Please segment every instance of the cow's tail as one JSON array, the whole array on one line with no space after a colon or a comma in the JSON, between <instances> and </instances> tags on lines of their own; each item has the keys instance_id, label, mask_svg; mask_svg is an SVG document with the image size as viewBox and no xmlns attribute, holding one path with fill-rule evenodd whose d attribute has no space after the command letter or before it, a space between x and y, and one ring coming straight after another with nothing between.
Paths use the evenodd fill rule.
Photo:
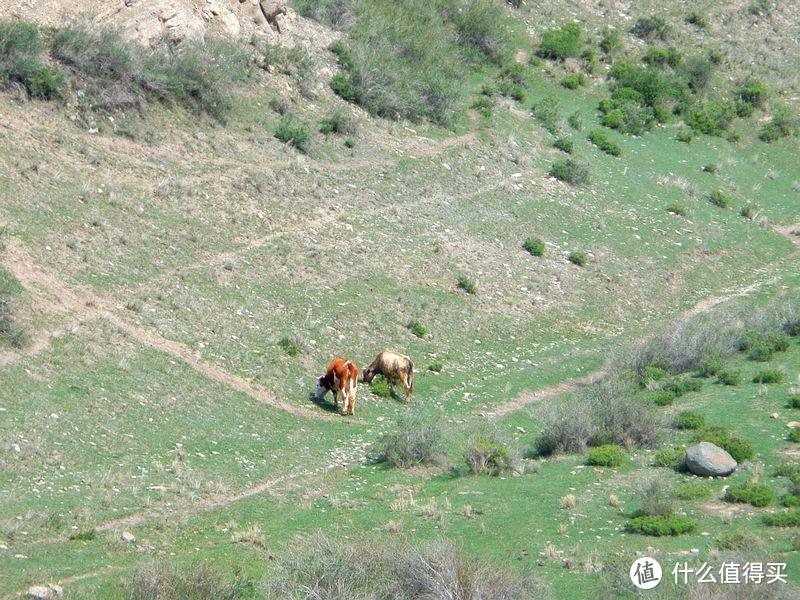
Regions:
<instances>
[{"instance_id":1,"label":"cow's tail","mask_svg":"<svg viewBox=\"0 0 800 600\"><path fill-rule=\"evenodd\" d=\"M408 389L408 394L409 398L413 393L414 381L414 367L413 363L410 359L408 362L406 375L409 388Z\"/></svg>"}]
</instances>

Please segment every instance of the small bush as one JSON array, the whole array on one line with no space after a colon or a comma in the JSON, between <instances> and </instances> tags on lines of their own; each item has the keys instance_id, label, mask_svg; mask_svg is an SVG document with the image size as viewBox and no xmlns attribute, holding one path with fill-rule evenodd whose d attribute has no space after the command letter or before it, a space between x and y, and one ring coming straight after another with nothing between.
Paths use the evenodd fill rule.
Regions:
<instances>
[{"instance_id":1,"label":"small bush","mask_svg":"<svg viewBox=\"0 0 800 600\"><path fill-rule=\"evenodd\" d=\"M800 428L794 427L796 428L791 428L787 436L787 440L793 443L800 443Z\"/></svg>"},{"instance_id":2,"label":"small bush","mask_svg":"<svg viewBox=\"0 0 800 600\"><path fill-rule=\"evenodd\" d=\"M749 220L752 221L755 219L757 212L757 208L751 205L746 205L741 208L740 212L740 216Z\"/></svg>"},{"instance_id":3,"label":"small bush","mask_svg":"<svg viewBox=\"0 0 800 600\"><path fill-rule=\"evenodd\" d=\"M726 209L730 207L731 202L730 198L721 190L717 189L711 192L709 196L709 201L714 205L721 208Z\"/></svg>"},{"instance_id":4,"label":"small bush","mask_svg":"<svg viewBox=\"0 0 800 600\"><path fill-rule=\"evenodd\" d=\"M588 137L589 140L600 149L607 154L614 156L619 156L622 154L622 150L621 146L609 138L608 134L604 130L596 129L591 132Z\"/></svg>"},{"instance_id":5,"label":"small bush","mask_svg":"<svg viewBox=\"0 0 800 600\"><path fill-rule=\"evenodd\" d=\"M480 115L487 118L491 117L496 104L494 99L486 95L481 95L471 104L471 108L477 110Z\"/></svg>"},{"instance_id":6,"label":"small bush","mask_svg":"<svg viewBox=\"0 0 800 600\"><path fill-rule=\"evenodd\" d=\"M427 336L428 332L427 328L423 324L416 320L411 320L406 327L417 337L423 339Z\"/></svg>"},{"instance_id":7,"label":"small bush","mask_svg":"<svg viewBox=\"0 0 800 600\"><path fill-rule=\"evenodd\" d=\"M789 408L800 409L800 394L794 394L789 397L788 402L788 406Z\"/></svg>"},{"instance_id":8,"label":"small bush","mask_svg":"<svg viewBox=\"0 0 800 600\"><path fill-rule=\"evenodd\" d=\"M715 136L722 136L728 129L736 114L735 106L732 102L725 100L715 102L703 103L689 110L685 120L687 125L699 133Z\"/></svg>"},{"instance_id":9,"label":"small bush","mask_svg":"<svg viewBox=\"0 0 800 600\"><path fill-rule=\"evenodd\" d=\"M494 64L501 64L508 59L509 50L508 46L509 42L504 14L502 8L496 3L490 0L462 0L457 10L449 11L448 16L455 30L457 41L462 45L474 50Z\"/></svg>"},{"instance_id":10,"label":"small bush","mask_svg":"<svg viewBox=\"0 0 800 600\"><path fill-rule=\"evenodd\" d=\"M682 517L668 517L656 515L652 516L646 515L632 518L628 526L628 532L657 537L666 536L675 536L690 533L695 530L697 526L697 522L691 519Z\"/></svg>"},{"instance_id":11,"label":"small bush","mask_svg":"<svg viewBox=\"0 0 800 600\"><path fill-rule=\"evenodd\" d=\"M683 57L680 52L673 48L669 48L649 47L644 57L644 62L653 65L662 66L669 66L673 68L679 67L683 61Z\"/></svg>"},{"instance_id":12,"label":"small bush","mask_svg":"<svg viewBox=\"0 0 800 600\"><path fill-rule=\"evenodd\" d=\"M582 129L582 120L580 112L576 110L576 112L570 115L567 119L569 126L574 130L578 131Z\"/></svg>"},{"instance_id":13,"label":"small bush","mask_svg":"<svg viewBox=\"0 0 800 600\"><path fill-rule=\"evenodd\" d=\"M292 357L295 357L299 355L301 351L297 343L288 337L284 337L277 342L277 346L283 350L286 354Z\"/></svg>"},{"instance_id":14,"label":"small bush","mask_svg":"<svg viewBox=\"0 0 800 600\"><path fill-rule=\"evenodd\" d=\"M687 144L693 141L694 137L691 130L686 129L682 128L678 130L676 136L676 140Z\"/></svg>"},{"instance_id":15,"label":"small bush","mask_svg":"<svg viewBox=\"0 0 800 600\"><path fill-rule=\"evenodd\" d=\"M748 440L719 429L707 429L694 436L695 441L704 441L712 443L722 448L726 451L739 463L752 459L755 455L752 443Z\"/></svg>"},{"instance_id":16,"label":"small bush","mask_svg":"<svg viewBox=\"0 0 800 600\"><path fill-rule=\"evenodd\" d=\"M752 16L767 16L771 13L773 6L773 0L756 0L749 4L747 10L748 14Z\"/></svg>"},{"instance_id":17,"label":"small bush","mask_svg":"<svg viewBox=\"0 0 800 600\"><path fill-rule=\"evenodd\" d=\"M95 528L90 530L78 531L70 534L69 539L71 541L93 541L96 537L96 532Z\"/></svg>"},{"instance_id":18,"label":"small bush","mask_svg":"<svg viewBox=\"0 0 800 600\"><path fill-rule=\"evenodd\" d=\"M579 25L572 23L567 23L558 29L554 29L544 32L537 53L541 58L559 59L563 60L570 57L579 57L582 45L582 31Z\"/></svg>"},{"instance_id":19,"label":"small bush","mask_svg":"<svg viewBox=\"0 0 800 600\"><path fill-rule=\"evenodd\" d=\"M443 371L444 367L444 363L441 361L433 361L435 362L431 362L428 366L428 370L435 373L439 373Z\"/></svg>"},{"instance_id":20,"label":"small bush","mask_svg":"<svg viewBox=\"0 0 800 600\"><path fill-rule=\"evenodd\" d=\"M718 165L711 163L708 164L703 166L702 171L707 173L712 174L716 173L718 169Z\"/></svg>"},{"instance_id":21,"label":"small bush","mask_svg":"<svg viewBox=\"0 0 800 600\"><path fill-rule=\"evenodd\" d=\"M655 465L661 467L667 467L679 471L683 471L685 467L685 458L686 452L684 448L680 447L661 449L655 455Z\"/></svg>"},{"instance_id":22,"label":"small bush","mask_svg":"<svg viewBox=\"0 0 800 600\"><path fill-rule=\"evenodd\" d=\"M701 377L708 378L715 375L718 375L724 368L725 361L723 356L716 354L707 357L703 359L698 367L698 373Z\"/></svg>"},{"instance_id":23,"label":"small bush","mask_svg":"<svg viewBox=\"0 0 800 600\"><path fill-rule=\"evenodd\" d=\"M275 137L282 142L292 146L303 152L307 152L310 139L310 134L306 125L293 117L287 115L281 119L274 133Z\"/></svg>"},{"instance_id":24,"label":"small bush","mask_svg":"<svg viewBox=\"0 0 800 600\"><path fill-rule=\"evenodd\" d=\"M596 447L589 450L586 463L588 465L611 467L617 467L621 465L626 461L627 457L623 449L619 445L610 444Z\"/></svg>"},{"instance_id":25,"label":"small bush","mask_svg":"<svg viewBox=\"0 0 800 600\"><path fill-rule=\"evenodd\" d=\"M485 474L496 476L509 472L517 471L519 467L519 458L497 434L490 433L474 437L470 442L464 456L467 465L471 473L481 475Z\"/></svg>"},{"instance_id":26,"label":"small bush","mask_svg":"<svg viewBox=\"0 0 800 600\"><path fill-rule=\"evenodd\" d=\"M748 533L739 531L739 532L724 533L715 539L714 545L717 549L725 551L741 551L758 552L762 550L763 542L758 536Z\"/></svg>"},{"instance_id":27,"label":"small bush","mask_svg":"<svg viewBox=\"0 0 800 600\"><path fill-rule=\"evenodd\" d=\"M558 132L559 108L558 100L552 96L546 96L532 106L532 114L542 125L547 131L554 135Z\"/></svg>"},{"instance_id":28,"label":"small bush","mask_svg":"<svg viewBox=\"0 0 800 600\"><path fill-rule=\"evenodd\" d=\"M24 347L28 341L28 334L23 328L19 326L13 317L12 312L12 305L10 301L0 298L0 346L5 344L18 349ZM4 272L0 269L0 276Z\"/></svg>"},{"instance_id":29,"label":"small bush","mask_svg":"<svg viewBox=\"0 0 800 600\"><path fill-rule=\"evenodd\" d=\"M567 257L569 262L577 266L584 267L588 262L588 255L586 252L578 251L573 251Z\"/></svg>"},{"instance_id":30,"label":"small bush","mask_svg":"<svg viewBox=\"0 0 800 600\"><path fill-rule=\"evenodd\" d=\"M667 378L668 374L666 370L658 366L647 364L637 371L637 376L640 386L643 388L648 388L652 386L656 383L662 381Z\"/></svg>"},{"instance_id":31,"label":"small bush","mask_svg":"<svg viewBox=\"0 0 800 600\"><path fill-rule=\"evenodd\" d=\"M764 507L768 506L772 503L774 498L773 493L769 488L759 485L750 485L740 484L730 486L727 491L724 498L726 502L735 503L746 503L756 507Z\"/></svg>"},{"instance_id":32,"label":"small bush","mask_svg":"<svg viewBox=\"0 0 800 600\"><path fill-rule=\"evenodd\" d=\"M684 500L701 500L710 498L713 494L712 489L700 483L687 483L680 487L677 493L677 498Z\"/></svg>"},{"instance_id":33,"label":"small bush","mask_svg":"<svg viewBox=\"0 0 800 600\"><path fill-rule=\"evenodd\" d=\"M177 567L163 560L153 562L140 567L130 581L125 584L128 600L242 600L252 597L256 582L244 578L237 573L232 580L227 580L208 563L197 563L187 567Z\"/></svg>"},{"instance_id":34,"label":"small bush","mask_svg":"<svg viewBox=\"0 0 800 600\"><path fill-rule=\"evenodd\" d=\"M662 407L671 405L675 402L676 396L672 391L664 390L659 390L652 393L651 394L654 404Z\"/></svg>"},{"instance_id":35,"label":"small bush","mask_svg":"<svg viewBox=\"0 0 800 600\"><path fill-rule=\"evenodd\" d=\"M782 138L788 137L796 133L798 128L798 121L788 109L782 108L775 112L771 121L765 124L759 133L759 138L765 142L770 143Z\"/></svg>"},{"instance_id":36,"label":"small bush","mask_svg":"<svg viewBox=\"0 0 800 600\"><path fill-rule=\"evenodd\" d=\"M545 254L546 246L545 242L538 238L527 238L524 242L522 247L532 255L537 257L541 257Z\"/></svg>"},{"instance_id":37,"label":"small bush","mask_svg":"<svg viewBox=\"0 0 800 600\"><path fill-rule=\"evenodd\" d=\"M684 207L676 204L672 204L667 207L667 212L682 217L686 217L689 211Z\"/></svg>"},{"instance_id":38,"label":"small bush","mask_svg":"<svg viewBox=\"0 0 800 600\"><path fill-rule=\"evenodd\" d=\"M672 32L672 27L663 17L657 16L639 18L631 30L632 34L644 40L651 40L655 39L666 40Z\"/></svg>"},{"instance_id":39,"label":"small bush","mask_svg":"<svg viewBox=\"0 0 800 600\"><path fill-rule=\"evenodd\" d=\"M684 430L693 430L702 429L706 427L705 417L696 411L690 410L679 412L675 420L675 427Z\"/></svg>"},{"instance_id":40,"label":"small bush","mask_svg":"<svg viewBox=\"0 0 800 600\"><path fill-rule=\"evenodd\" d=\"M601 50L606 54L611 54L623 47L621 31L613 29L605 28L603 32L601 40L599 44Z\"/></svg>"},{"instance_id":41,"label":"small bush","mask_svg":"<svg viewBox=\"0 0 800 600\"><path fill-rule=\"evenodd\" d=\"M568 89L577 89L586 86L588 83L588 79L586 75L582 73L574 73L566 76L561 82L562 86Z\"/></svg>"},{"instance_id":42,"label":"small bush","mask_svg":"<svg viewBox=\"0 0 800 600\"><path fill-rule=\"evenodd\" d=\"M792 511L784 513L765 515L763 519L765 524L774 527L796 527L800 526L800 509L796 509Z\"/></svg>"},{"instance_id":43,"label":"small bush","mask_svg":"<svg viewBox=\"0 0 800 600\"><path fill-rule=\"evenodd\" d=\"M471 279L465 275L460 275L457 279L457 286L464 291L469 294L477 294L477 284Z\"/></svg>"},{"instance_id":44,"label":"small bush","mask_svg":"<svg viewBox=\"0 0 800 600\"><path fill-rule=\"evenodd\" d=\"M589 169L587 165L578 162L571 159L560 159L553 163L550 169L549 174L559 180L574 185L579 185L589 183Z\"/></svg>"},{"instance_id":45,"label":"small bush","mask_svg":"<svg viewBox=\"0 0 800 600\"><path fill-rule=\"evenodd\" d=\"M573 140L569 138L562 137L556 139L553 143L554 147L570 155L573 151Z\"/></svg>"},{"instance_id":46,"label":"small bush","mask_svg":"<svg viewBox=\"0 0 800 600\"><path fill-rule=\"evenodd\" d=\"M388 381L381 375L374 378L369 384L371 393L382 398L390 398L392 390Z\"/></svg>"},{"instance_id":47,"label":"small bush","mask_svg":"<svg viewBox=\"0 0 800 600\"><path fill-rule=\"evenodd\" d=\"M706 16L702 13L698 11L693 11L687 15L686 20L687 23L692 24L702 29L706 28L708 26L708 22Z\"/></svg>"},{"instance_id":48,"label":"small bush","mask_svg":"<svg viewBox=\"0 0 800 600\"><path fill-rule=\"evenodd\" d=\"M337 109L333 111L321 121L320 132L326 135L334 134L351 135L355 133L356 127L355 122L349 113L342 109Z\"/></svg>"},{"instance_id":49,"label":"small bush","mask_svg":"<svg viewBox=\"0 0 800 600\"><path fill-rule=\"evenodd\" d=\"M418 464L435 464L441 461L444 449L443 445L441 424L438 420L416 413L411 413L398 421L395 431L384 435L378 443L377 462L382 462L391 467L407 468Z\"/></svg>"},{"instance_id":50,"label":"small bush","mask_svg":"<svg viewBox=\"0 0 800 600\"><path fill-rule=\"evenodd\" d=\"M731 369L724 369L718 372L717 378L716 382L723 385L732 386L737 386L741 383L742 375L740 371Z\"/></svg>"},{"instance_id":51,"label":"small bush","mask_svg":"<svg viewBox=\"0 0 800 600\"><path fill-rule=\"evenodd\" d=\"M672 392L677 398L687 393L701 391L703 382L699 379L691 377L674 377L662 383L661 388L663 390Z\"/></svg>"},{"instance_id":52,"label":"small bush","mask_svg":"<svg viewBox=\"0 0 800 600\"><path fill-rule=\"evenodd\" d=\"M778 370L765 370L756 374L753 379L753 383L772 384L778 384L783 382L784 378L784 373Z\"/></svg>"}]
</instances>

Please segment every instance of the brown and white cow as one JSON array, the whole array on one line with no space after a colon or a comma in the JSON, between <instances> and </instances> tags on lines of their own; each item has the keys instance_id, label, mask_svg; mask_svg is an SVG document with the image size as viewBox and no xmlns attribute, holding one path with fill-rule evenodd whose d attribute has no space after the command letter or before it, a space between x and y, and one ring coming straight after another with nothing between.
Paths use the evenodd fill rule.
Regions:
<instances>
[{"instance_id":1,"label":"brown and white cow","mask_svg":"<svg viewBox=\"0 0 800 600\"><path fill-rule=\"evenodd\" d=\"M365 368L362 373L362 380L366 383L370 383L376 374L382 374L390 384L393 393L394 384L399 380L403 385L406 392L406 401L409 401L413 392L414 372L414 365L411 359L407 356L390 351L381 351L368 367Z\"/></svg>"},{"instance_id":2,"label":"brown and white cow","mask_svg":"<svg viewBox=\"0 0 800 600\"><path fill-rule=\"evenodd\" d=\"M343 399L343 407L342 414L354 415L354 410L359 371L355 364L351 361L337 356L328 364L326 374L318 379L318 385L316 393L316 400L321 401L329 391L334 394L334 404L338 411L338 395L341 394Z\"/></svg>"}]
</instances>

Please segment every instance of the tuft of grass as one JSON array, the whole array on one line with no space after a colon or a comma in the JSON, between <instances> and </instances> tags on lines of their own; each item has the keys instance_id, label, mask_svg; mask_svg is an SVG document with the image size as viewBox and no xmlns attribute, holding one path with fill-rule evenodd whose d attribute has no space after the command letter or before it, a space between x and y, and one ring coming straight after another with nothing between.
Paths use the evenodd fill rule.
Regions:
<instances>
[{"instance_id":1,"label":"tuft of grass","mask_svg":"<svg viewBox=\"0 0 800 600\"><path fill-rule=\"evenodd\" d=\"M676 396L674 392L667 390L658 390L650 394L650 395L655 405L663 407L664 406L670 406L675 402Z\"/></svg>"},{"instance_id":2,"label":"tuft of grass","mask_svg":"<svg viewBox=\"0 0 800 600\"><path fill-rule=\"evenodd\" d=\"M718 167L715 163L710 163L703 166L702 171L710 174L714 174L718 171Z\"/></svg>"},{"instance_id":3,"label":"tuft of grass","mask_svg":"<svg viewBox=\"0 0 800 600\"><path fill-rule=\"evenodd\" d=\"M370 391L376 396L384 398L388 398L391 397L391 387L389 383L382 375L378 375L369 383Z\"/></svg>"},{"instance_id":4,"label":"tuft of grass","mask_svg":"<svg viewBox=\"0 0 800 600\"><path fill-rule=\"evenodd\" d=\"M568 154L572 154L574 145L572 139L564 137L561 137L556 139L553 143L553 147L554 147Z\"/></svg>"},{"instance_id":5,"label":"tuft of grass","mask_svg":"<svg viewBox=\"0 0 800 600\"><path fill-rule=\"evenodd\" d=\"M716 382L723 385L730 386L737 386L741 383L742 375L740 371L732 369L724 369L718 372Z\"/></svg>"},{"instance_id":6,"label":"tuft of grass","mask_svg":"<svg viewBox=\"0 0 800 600\"><path fill-rule=\"evenodd\" d=\"M90 530L78 531L70 534L69 539L71 541L93 541L96 537L96 532L95 528Z\"/></svg>"},{"instance_id":7,"label":"tuft of grass","mask_svg":"<svg viewBox=\"0 0 800 600\"><path fill-rule=\"evenodd\" d=\"M795 427L790 429L787 436L787 440L793 443L800 443L800 428Z\"/></svg>"},{"instance_id":8,"label":"tuft of grass","mask_svg":"<svg viewBox=\"0 0 800 600\"><path fill-rule=\"evenodd\" d=\"M277 342L277 346L282 349L285 353L291 357L297 357L301 352L300 348L297 343L288 337L284 337Z\"/></svg>"},{"instance_id":9,"label":"tuft of grass","mask_svg":"<svg viewBox=\"0 0 800 600\"><path fill-rule=\"evenodd\" d=\"M588 255L586 252L578 251L574 251L569 254L567 258L569 262L578 266L583 267L588 263Z\"/></svg>"},{"instance_id":10,"label":"tuft of grass","mask_svg":"<svg viewBox=\"0 0 800 600\"><path fill-rule=\"evenodd\" d=\"M679 216L686 217L689 211L684 207L680 205L676 204L670 204L667 208L667 212Z\"/></svg>"},{"instance_id":11,"label":"tuft of grass","mask_svg":"<svg viewBox=\"0 0 800 600\"><path fill-rule=\"evenodd\" d=\"M326 135L334 134L347 135L353 135L356 130L356 125L354 120L348 112L342 109L335 109L328 114L321 122L320 128L320 132Z\"/></svg>"},{"instance_id":12,"label":"tuft of grass","mask_svg":"<svg viewBox=\"0 0 800 600\"><path fill-rule=\"evenodd\" d=\"M543 58L562 60L579 56L581 51L583 34L580 26L574 23L567 23L556 29L552 29L544 32L537 50L537 55Z\"/></svg>"},{"instance_id":13,"label":"tuft of grass","mask_svg":"<svg viewBox=\"0 0 800 600\"><path fill-rule=\"evenodd\" d=\"M613 444L609 444L596 447L589 450L587 457L586 464L589 465L611 467L617 467L623 465L627 458L627 456L624 451L620 446Z\"/></svg>"},{"instance_id":14,"label":"tuft of grass","mask_svg":"<svg viewBox=\"0 0 800 600\"><path fill-rule=\"evenodd\" d=\"M784 378L784 373L779 370L765 370L756 374L753 379L753 383L772 384L778 384L783 382Z\"/></svg>"},{"instance_id":15,"label":"tuft of grass","mask_svg":"<svg viewBox=\"0 0 800 600\"><path fill-rule=\"evenodd\" d=\"M477 286L476 282L465 275L460 275L457 279L457 284L458 288L464 291L469 294L473 294L473 295L477 293Z\"/></svg>"},{"instance_id":16,"label":"tuft of grass","mask_svg":"<svg viewBox=\"0 0 800 600\"><path fill-rule=\"evenodd\" d=\"M683 517L655 515L643 515L632 518L627 527L629 532L638 534L658 537L667 536L675 536L690 533L697 528L697 522L692 519Z\"/></svg>"},{"instance_id":17,"label":"tuft of grass","mask_svg":"<svg viewBox=\"0 0 800 600\"><path fill-rule=\"evenodd\" d=\"M621 146L609 138L608 133L600 129L595 129L589 134L588 139L601 150L607 154L614 156L622 156L622 150Z\"/></svg>"},{"instance_id":18,"label":"tuft of grass","mask_svg":"<svg viewBox=\"0 0 800 600\"><path fill-rule=\"evenodd\" d=\"M746 503L756 507L765 507L772 504L774 497L773 492L765 486L750 484L731 485L727 490L724 498L726 502L735 503Z\"/></svg>"},{"instance_id":19,"label":"tuft of grass","mask_svg":"<svg viewBox=\"0 0 800 600\"><path fill-rule=\"evenodd\" d=\"M680 487L677 493L677 498L684 500L701 500L710 498L713 494L712 489L701 483L687 483Z\"/></svg>"},{"instance_id":20,"label":"tuft of grass","mask_svg":"<svg viewBox=\"0 0 800 600\"><path fill-rule=\"evenodd\" d=\"M436 373L441 373L444 369L444 363L441 361L433 361L427 367L429 371Z\"/></svg>"},{"instance_id":21,"label":"tuft of grass","mask_svg":"<svg viewBox=\"0 0 800 600\"><path fill-rule=\"evenodd\" d=\"M405 326L417 337L423 339L427 336L428 332L427 328L420 322L416 320L412 320Z\"/></svg>"},{"instance_id":22,"label":"tuft of grass","mask_svg":"<svg viewBox=\"0 0 800 600\"><path fill-rule=\"evenodd\" d=\"M724 369L725 361L724 357L721 354L715 353L704 358L700 363L697 370L699 376L706 378L719 374Z\"/></svg>"},{"instance_id":23,"label":"tuft of grass","mask_svg":"<svg viewBox=\"0 0 800 600\"><path fill-rule=\"evenodd\" d=\"M665 40L670 36L673 30L671 25L661 16L650 16L648 17L642 17L637 20L631 30L632 34L644 40L655 40L653 39Z\"/></svg>"},{"instance_id":24,"label":"tuft of grass","mask_svg":"<svg viewBox=\"0 0 800 600\"><path fill-rule=\"evenodd\" d=\"M384 435L378 443L376 461L391 467L406 468L421 464L435 464L441 461L444 452L441 423L437 419L417 413L410 413L399 420L394 431Z\"/></svg>"},{"instance_id":25,"label":"tuft of grass","mask_svg":"<svg viewBox=\"0 0 800 600\"><path fill-rule=\"evenodd\" d=\"M531 110L534 117L548 132L554 135L557 134L559 127L559 103L557 98L553 96L545 96L537 102L533 104Z\"/></svg>"},{"instance_id":26,"label":"tuft of grass","mask_svg":"<svg viewBox=\"0 0 800 600\"><path fill-rule=\"evenodd\" d=\"M765 515L763 518L765 524L772 527L800 527L800 509L796 509L789 512Z\"/></svg>"},{"instance_id":27,"label":"tuft of grass","mask_svg":"<svg viewBox=\"0 0 800 600\"><path fill-rule=\"evenodd\" d=\"M800 394L794 394L789 396L788 401L787 407L789 408L800 409Z\"/></svg>"},{"instance_id":28,"label":"tuft of grass","mask_svg":"<svg viewBox=\"0 0 800 600\"><path fill-rule=\"evenodd\" d=\"M705 29L708 25L708 21L706 16L699 11L695 10L686 15L686 23L692 24L701 29Z\"/></svg>"},{"instance_id":29,"label":"tuft of grass","mask_svg":"<svg viewBox=\"0 0 800 600\"><path fill-rule=\"evenodd\" d=\"M252 596L256 586L255 582L237 573L232 580L227 580L208 563L202 562L187 566L179 567L161 559L139 567L131 579L125 583L128 600L243 600Z\"/></svg>"},{"instance_id":30,"label":"tuft of grass","mask_svg":"<svg viewBox=\"0 0 800 600\"><path fill-rule=\"evenodd\" d=\"M685 458L686 452L684 448L680 447L676 447L672 448L666 448L656 452L655 456L654 465L661 467L667 467L679 471L683 471L685 467Z\"/></svg>"},{"instance_id":31,"label":"tuft of grass","mask_svg":"<svg viewBox=\"0 0 800 600\"><path fill-rule=\"evenodd\" d=\"M574 90L584 86L588 85L588 77L583 73L573 73L566 76L562 79L561 84L565 88Z\"/></svg>"},{"instance_id":32,"label":"tuft of grass","mask_svg":"<svg viewBox=\"0 0 800 600\"><path fill-rule=\"evenodd\" d=\"M721 190L717 189L711 192L709 196L709 201L714 205L720 208L726 209L730 207L731 203L730 197Z\"/></svg>"},{"instance_id":33,"label":"tuft of grass","mask_svg":"<svg viewBox=\"0 0 800 600\"><path fill-rule=\"evenodd\" d=\"M587 165L578 162L571 159L562 159L553 163L549 171L549 174L559 180L574 185L579 185L589 183L589 169Z\"/></svg>"},{"instance_id":34,"label":"tuft of grass","mask_svg":"<svg viewBox=\"0 0 800 600\"><path fill-rule=\"evenodd\" d=\"M544 255L546 249L546 245L544 241L538 238L527 238L523 243L522 247L533 256L540 257Z\"/></svg>"},{"instance_id":35,"label":"tuft of grass","mask_svg":"<svg viewBox=\"0 0 800 600\"><path fill-rule=\"evenodd\" d=\"M473 437L470 441L464 455L465 462L471 473L481 475L485 474L496 476L511 472L519 472L519 458L516 454L497 433L486 433Z\"/></svg>"},{"instance_id":36,"label":"tuft of grass","mask_svg":"<svg viewBox=\"0 0 800 600\"><path fill-rule=\"evenodd\" d=\"M679 412L674 421L676 429L689 430L696 430L705 428L706 424L704 416L696 411L690 410Z\"/></svg>"}]
</instances>

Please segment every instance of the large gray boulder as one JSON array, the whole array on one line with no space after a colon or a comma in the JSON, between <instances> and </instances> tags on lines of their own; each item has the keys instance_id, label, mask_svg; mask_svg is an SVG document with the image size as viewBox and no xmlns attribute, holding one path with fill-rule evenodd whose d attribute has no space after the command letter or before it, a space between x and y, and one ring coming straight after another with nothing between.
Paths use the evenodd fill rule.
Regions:
<instances>
[{"instance_id":1,"label":"large gray boulder","mask_svg":"<svg viewBox=\"0 0 800 600\"><path fill-rule=\"evenodd\" d=\"M692 473L699 476L724 477L729 475L735 471L737 467L737 462L728 452L712 443L708 442L701 442L686 449L686 454L685 461L687 469Z\"/></svg>"}]
</instances>

